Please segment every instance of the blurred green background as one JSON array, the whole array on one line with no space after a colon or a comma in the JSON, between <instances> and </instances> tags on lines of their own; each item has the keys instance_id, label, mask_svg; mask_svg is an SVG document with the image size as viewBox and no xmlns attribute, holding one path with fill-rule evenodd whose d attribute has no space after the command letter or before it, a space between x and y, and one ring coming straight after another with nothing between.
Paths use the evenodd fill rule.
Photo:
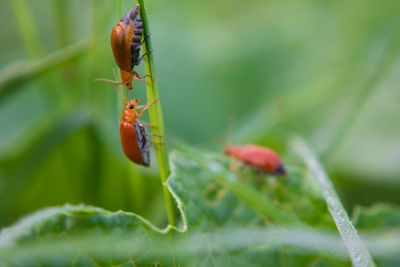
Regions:
<instances>
[{"instance_id":1,"label":"blurred green background","mask_svg":"<svg viewBox=\"0 0 400 267\"><path fill-rule=\"evenodd\" d=\"M292 134L299 134L307 138L323 160L348 211L356 204L368 205L375 202L400 203L400 67L399 63L400 41L400 2L396 0L338 0L332 1L310 0L219 1L149 0L148 5L156 69L170 150L179 142L218 151L223 149L211 140L214 135L225 139L231 120L234 126L231 141L238 144L253 143L269 146L286 156L286 143ZM1 0L0 5L0 159L0 226L8 225L21 216L39 208L67 203L86 203L114 210L134 211L161 225L166 218L156 164L149 170L132 164L123 155L119 142L120 97L111 83L93 83L94 78L112 78L112 69L116 68L110 46L109 35L117 20L117 1L82 0ZM145 85L137 82L131 97L135 96L145 103ZM136 3L132 0L122 0L123 15ZM144 74L144 66L139 66L138 71Z\"/></svg>"}]
</instances>

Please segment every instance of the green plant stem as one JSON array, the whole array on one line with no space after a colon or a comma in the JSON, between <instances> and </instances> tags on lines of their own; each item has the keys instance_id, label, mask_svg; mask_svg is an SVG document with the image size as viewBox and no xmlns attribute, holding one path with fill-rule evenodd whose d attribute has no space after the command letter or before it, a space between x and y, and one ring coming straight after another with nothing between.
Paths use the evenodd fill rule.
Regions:
<instances>
[{"instance_id":1,"label":"green plant stem","mask_svg":"<svg viewBox=\"0 0 400 267\"><path fill-rule=\"evenodd\" d=\"M165 183L170 173L170 169L167 148L166 137L160 100L154 106L149 109L149 114L152 131L154 133L163 136L163 138L157 138L154 142L163 142L163 145L155 145L155 151L156 157L158 162L161 180L168 214L169 224L176 227L176 209L171 195L169 192ZM154 100L159 98L159 92L154 69L153 55L152 53L144 58L146 73L150 75L152 78L148 77L146 78L147 92L147 97L148 103L152 103ZM140 13L143 23L143 36L147 36L149 32L149 26L144 0L138 0L138 4L140 5ZM143 54L151 50L152 50L151 39L148 37L143 46Z\"/></svg>"},{"instance_id":2,"label":"green plant stem","mask_svg":"<svg viewBox=\"0 0 400 267\"><path fill-rule=\"evenodd\" d=\"M42 55L44 50L39 37L36 25L31 12L30 11L28 2L25 0L9 0L10 3L13 9L14 14L18 27L20 33L26 50L30 57L34 58L38 58Z\"/></svg>"},{"instance_id":3,"label":"green plant stem","mask_svg":"<svg viewBox=\"0 0 400 267\"><path fill-rule=\"evenodd\" d=\"M20 82L35 76L56 66L63 64L68 61L81 55L88 50L89 44L89 40L85 39L74 44L54 52L43 57L39 59L31 60L24 60L10 64L0 70L0 96L8 90L12 90L14 91L19 90L23 87L14 87L10 86L11 83L16 82Z\"/></svg>"},{"instance_id":4,"label":"green plant stem","mask_svg":"<svg viewBox=\"0 0 400 267\"><path fill-rule=\"evenodd\" d=\"M58 41L60 47L64 47L70 43L70 32L68 22L68 14L67 10L68 8L68 4L67 0L54 0L52 3L54 12L53 12L56 34Z\"/></svg>"},{"instance_id":5,"label":"green plant stem","mask_svg":"<svg viewBox=\"0 0 400 267\"><path fill-rule=\"evenodd\" d=\"M292 143L292 146L295 152L301 156L312 173L316 183L320 190L325 200L329 210L333 218L339 232L347 248L352 262L354 266L376 266L369 252L357 233L357 231L350 220L347 213L342 204L336 192L332 183L315 155L303 140L299 138L295 138Z\"/></svg>"},{"instance_id":6,"label":"green plant stem","mask_svg":"<svg viewBox=\"0 0 400 267\"><path fill-rule=\"evenodd\" d=\"M122 16L121 8L122 4L122 0L117 0L117 20L120 20Z\"/></svg>"},{"instance_id":7,"label":"green plant stem","mask_svg":"<svg viewBox=\"0 0 400 267\"><path fill-rule=\"evenodd\" d=\"M398 31L400 24L400 20L397 20L392 26L386 39L383 48L380 53L380 57L376 60L371 61L371 66L368 67L372 70L368 72L364 79L366 81L354 92L353 99L350 103L351 107L342 119L340 124L337 128L332 138L327 142L328 146L320 152L324 157L328 156L328 157L338 150L347 138L352 128L362 112L363 109L368 100L373 93L380 88L379 86L398 62L399 55L400 35Z\"/></svg>"}]
</instances>

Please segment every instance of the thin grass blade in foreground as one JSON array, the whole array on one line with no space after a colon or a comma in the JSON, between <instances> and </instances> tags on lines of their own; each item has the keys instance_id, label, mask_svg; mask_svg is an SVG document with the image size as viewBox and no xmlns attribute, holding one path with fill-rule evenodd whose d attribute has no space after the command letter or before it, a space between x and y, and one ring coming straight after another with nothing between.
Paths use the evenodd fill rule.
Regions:
<instances>
[{"instance_id":1,"label":"thin grass blade in foreground","mask_svg":"<svg viewBox=\"0 0 400 267\"><path fill-rule=\"evenodd\" d=\"M31 11L27 0L9 0L10 4L13 9L14 14L23 43L28 54L32 58L37 58L42 56L44 50L43 45L39 36L37 28Z\"/></svg>"},{"instance_id":2,"label":"thin grass blade in foreground","mask_svg":"<svg viewBox=\"0 0 400 267\"><path fill-rule=\"evenodd\" d=\"M315 179L316 183L320 189L341 236L347 248L352 262L354 266L376 266L369 252L364 244L361 240L355 228L349 218L331 182L317 158L311 150L303 140L299 138L295 138L292 142L292 146L295 152L301 156L311 171Z\"/></svg>"},{"instance_id":3,"label":"thin grass blade in foreground","mask_svg":"<svg viewBox=\"0 0 400 267\"><path fill-rule=\"evenodd\" d=\"M57 65L62 64L71 59L84 53L88 48L89 41L86 39L83 40L54 52L39 59L33 60L23 60L19 62L12 63L5 67L0 70L0 94L4 92L8 84L13 82L22 80L30 76L34 76L38 73L45 71ZM15 88L12 90L16 90Z\"/></svg>"},{"instance_id":4,"label":"thin grass blade in foreground","mask_svg":"<svg viewBox=\"0 0 400 267\"><path fill-rule=\"evenodd\" d=\"M176 224L176 217L175 213L176 209L172 197L167 188L165 182L170 173L170 169L167 148L165 131L162 112L160 100L153 107L149 109L150 124L152 125L152 132L163 136L163 138L157 138L156 142L163 142L163 145L159 145L155 146L155 150L156 156L159 166L160 175L166 204L169 222L170 225L175 226ZM148 74L153 78L147 77L146 80L148 103L152 103L155 99L159 98L158 85L157 86L156 75L154 69L153 55L152 53L144 57L146 74ZM143 36L147 36L149 33L149 26L144 0L138 0L138 4L140 5L140 13L143 23ZM151 38L147 38L143 46L143 54L151 50L152 51Z\"/></svg>"}]
</instances>

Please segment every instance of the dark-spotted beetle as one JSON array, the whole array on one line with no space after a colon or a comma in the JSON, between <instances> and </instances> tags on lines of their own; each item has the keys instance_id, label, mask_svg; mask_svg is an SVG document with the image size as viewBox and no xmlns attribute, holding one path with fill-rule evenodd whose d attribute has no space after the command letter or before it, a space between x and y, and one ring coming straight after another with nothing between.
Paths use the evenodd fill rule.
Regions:
<instances>
[{"instance_id":1,"label":"dark-spotted beetle","mask_svg":"<svg viewBox=\"0 0 400 267\"><path fill-rule=\"evenodd\" d=\"M147 141L147 136L155 136L162 137L154 134L148 134L142 122L138 120L142 115L145 110L149 108L159 100L157 99L152 102L152 103L141 106L138 106L139 100L135 99L130 101L125 100L126 106L120 121L120 132L121 144L124 152L127 157L133 162L147 167L150 165L150 161L149 152L151 145L156 144L148 140ZM137 109L142 109L138 114ZM163 143L156 143L161 144Z\"/></svg>"}]
</instances>

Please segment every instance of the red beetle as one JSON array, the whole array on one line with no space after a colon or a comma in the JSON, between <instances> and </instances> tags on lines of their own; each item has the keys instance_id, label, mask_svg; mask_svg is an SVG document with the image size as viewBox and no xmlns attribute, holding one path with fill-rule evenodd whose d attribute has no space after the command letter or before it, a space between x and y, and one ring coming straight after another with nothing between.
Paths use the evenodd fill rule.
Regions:
<instances>
[{"instance_id":1,"label":"red beetle","mask_svg":"<svg viewBox=\"0 0 400 267\"><path fill-rule=\"evenodd\" d=\"M135 163L148 167L150 163L149 151L152 144L156 144L152 142L147 140L146 136L156 136L161 137L160 135L152 134L148 134L142 122L138 120L142 115L145 110L149 108L159 100L157 99L152 102L152 103L141 106L138 106L139 100L135 99L130 101L125 100L126 106L121 119L120 124L120 135L122 147L125 154L129 159ZM137 109L142 109L138 114L136 111ZM163 143L156 143L161 144Z\"/></svg>"},{"instance_id":2,"label":"red beetle","mask_svg":"<svg viewBox=\"0 0 400 267\"><path fill-rule=\"evenodd\" d=\"M136 5L124 16L121 19L113 28L111 35L111 43L112 49L116 63L120 69L120 74L123 82L119 82L105 79L97 79L96 81L102 80L115 83L121 85L123 85L129 89L132 89L132 79L139 80L143 80L147 75L140 77L139 73L134 70L135 66L140 64L145 55L151 54L151 50L144 54L139 59L140 48L149 36L148 34L142 42L143 32L143 24L139 12L140 6Z\"/></svg>"},{"instance_id":3,"label":"red beetle","mask_svg":"<svg viewBox=\"0 0 400 267\"><path fill-rule=\"evenodd\" d=\"M233 157L250 166L256 170L272 175L282 176L286 176L287 172L278 154L272 150L268 148L251 144L243 145L244 146L225 144L221 140L217 139L216 140L224 145L224 153L229 156Z\"/></svg>"}]
</instances>

